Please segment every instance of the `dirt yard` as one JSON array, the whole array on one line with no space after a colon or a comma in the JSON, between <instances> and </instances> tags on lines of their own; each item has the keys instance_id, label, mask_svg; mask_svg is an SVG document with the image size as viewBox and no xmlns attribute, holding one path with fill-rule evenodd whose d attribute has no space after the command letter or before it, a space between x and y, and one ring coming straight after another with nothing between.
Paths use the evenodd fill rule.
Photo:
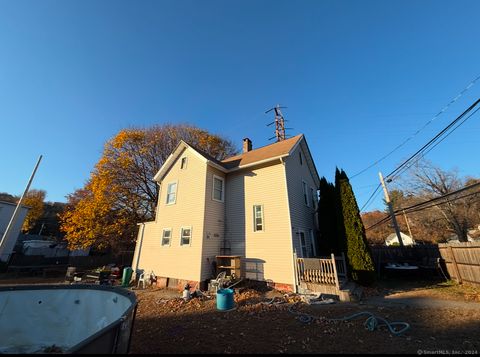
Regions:
<instances>
[{"instance_id":1,"label":"dirt yard","mask_svg":"<svg viewBox=\"0 0 480 357\"><path fill-rule=\"evenodd\" d=\"M476 354L480 352L480 308L415 308L407 306L393 306L387 307L367 303L339 303L324 305L295 304L300 298L292 296L286 298L280 293L240 289L235 294L236 310L229 312L218 311L214 299L194 299L185 303L177 292L149 289L136 292L139 301L131 347L131 353L389 353L463 353ZM369 332L364 326L368 315L349 321L329 321L328 318L342 318L362 311L367 311L390 322L396 321L407 322L412 327L400 336L392 335L385 326ZM302 323L294 312L302 312L317 317L313 322ZM268 304L274 298L275 304ZM369 293L374 294L372 288Z\"/></svg>"},{"instance_id":2,"label":"dirt yard","mask_svg":"<svg viewBox=\"0 0 480 357\"><path fill-rule=\"evenodd\" d=\"M275 353L395 353L450 354L461 353L476 354L480 352L480 296L480 288L461 286L448 282L396 281L389 280L381 282L374 288L365 289L365 299L358 303L339 303L320 305L309 305L299 302L301 297L292 295L288 296L280 292L244 287L236 289L235 300L236 309L229 312L217 311L215 298L196 298L185 303L177 291L148 288L144 290L134 290L138 300L138 307L131 340L131 353ZM349 321L329 321L328 318L343 318L365 310L390 322L398 321L410 323L410 328L402 336L396 336L382 326L374 331L367 330L364 325L368 315ZM378 304L377 300L392 297L413 298L427 302L435 300L446 303L435 307L414 307L407 304L391 305ZM37 277L16 278L0 276L0 285L50 283L63 283L63 277L44 279ZM299 320L298 311L317 318L307 324Z\"/></svg>"}]
</instances>

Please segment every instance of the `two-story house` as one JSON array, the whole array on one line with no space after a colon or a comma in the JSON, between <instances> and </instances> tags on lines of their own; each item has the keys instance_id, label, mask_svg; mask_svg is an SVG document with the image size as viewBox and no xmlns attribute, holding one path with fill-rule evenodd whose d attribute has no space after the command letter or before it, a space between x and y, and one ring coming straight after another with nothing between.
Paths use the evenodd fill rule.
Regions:
<instances>
[{"instance_id":1,"label":"two-story house","mask_svg":"<svg viewBox=\"0 0 480 357\"><path fill-rule=\"evenodd\" d=\"M305 138L303 134L253 150L250 139L244 139L242 154L218 161L182 140L157 173L153 179L161 186L155 221L140 224L132 267L136 270L154 271L157 277L174 279L191 282L203 282L215 276L212 263L217 255L238 255L242 257L242 277L263 281L267 280L282 288L293 289L295 282L294 263L294 252L300 257L311 257L317 254L315 241L317 232L316 215L319 177Z\"/></svg>"}]
</instances>

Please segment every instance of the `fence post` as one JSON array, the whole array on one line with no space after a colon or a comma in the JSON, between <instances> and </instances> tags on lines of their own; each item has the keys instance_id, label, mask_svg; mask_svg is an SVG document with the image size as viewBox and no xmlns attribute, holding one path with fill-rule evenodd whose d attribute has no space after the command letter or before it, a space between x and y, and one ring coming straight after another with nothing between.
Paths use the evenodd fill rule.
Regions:
<instances>
[{"instance_id":1,"label":"fence post","mask_svg":"<svg viewBox=\"0 0 480 357\"><path fill-rule=\"evenodd\" d=\"M338 290L340 289L339 280L337 272L335 257L334 253L332 253L331 256L333 266L335 282L336 286Z\"/></svg>"},{"instance_id":2,"label":"fence post","mask_svg":"<svg viewBox=\"0 0 480 357\"><path fill-rule=\"evenodd\" d=\"M452 258L452 261L454 266L455 272L457 276L458 282L460 284L462 284L462 278L459 270L458 267L454 254L453 250L451 246L449 246L449 251Z\"/></svg>"}]
</instances>

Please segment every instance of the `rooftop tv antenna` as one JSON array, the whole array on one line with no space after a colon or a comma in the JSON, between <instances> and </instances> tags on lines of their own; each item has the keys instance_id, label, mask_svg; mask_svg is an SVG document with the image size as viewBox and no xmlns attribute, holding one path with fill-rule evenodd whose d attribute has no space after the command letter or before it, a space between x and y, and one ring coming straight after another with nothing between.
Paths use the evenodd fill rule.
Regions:
<instances>
[{"instance_id":1,"label":"rooftop tv antenna","mask_svg":"<svg viewBox=\"0 0 480 357\"><path fill-rule=\"evenodd\" d=\"M280 109L286 108L288 107L279 106L278 103L275 107L268 110L264 113L266 114L272 111L273 109L275 112L275 117L274 121L266 125L269 126L275 124L275 136L274 136L268 139L270 140L276 138L277 142L285 140L287 136L286 134L286 130L291 129L293 128L285 128L285 120L282 113Z\"/></svg>"}]
</instances>

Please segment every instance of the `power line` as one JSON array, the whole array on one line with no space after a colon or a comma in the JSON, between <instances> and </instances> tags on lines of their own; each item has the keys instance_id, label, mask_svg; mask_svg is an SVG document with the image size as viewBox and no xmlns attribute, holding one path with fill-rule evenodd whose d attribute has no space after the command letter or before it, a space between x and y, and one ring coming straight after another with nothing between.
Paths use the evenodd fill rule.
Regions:
<instances>
[{"instance_id":1,"label":"power line","mask_svg":"<svg viewBox=\"0 0 480 357\"><path fill-rule=\"evenodd\" d=\"M438 145L450 135L462 125L472 116L480 110L480 107L479 107L449 132L442 138L437 141L437 142L433 144L423 152L418 155L418 157L413 159L413 162L406 166L399 172L393 177L391 177L391 180L395 179L401 175L405 172L412 166L427 154L434 148Z\"/></svg>"},{"instance_id":2,"label":"power line","mask_svg":"<svg viewBox=\"0 0 480 357\"><path fill-rule=\"evenodd\" d=\"M454 98L443 108L431 119L427 122L419 129L417 131L388 153L368 166L364 169L350 177L350 180L360 175L376 165L388 157L400 148L417 135L436 119L436 118L442 114L454 103L467 91L474 85L476 81L480 79L480 76L478 76L473 80Z\"/></svg>"},{"instance_id":3,"label":"power line","mask_svg":"<svg viewBox=\"0 0 480 357\"><path fill-rule=\"evenodd\" d=\"M479 103L480 103L480 99L478 99L460 115L455 119L436 135L428 142L418 150L389 174L388 173L387 178L390 178L397 172L407 165L408 163L427 149L434 143L451 128L467 114ZM459 126L464 123L467 119L471 117L470 114ZM475 111L472 115L476 112Z\"/></svg>"},{"instance_id":4,"label":"power line","mask_svg":"<svg viewBox=\"0 0 480 357\"><path fill-rule=\"evenodd\" d=\"M444 195L433 198L423 202L419 203L406 207L400 208L394 211L394 215L398 215L405 211L406 213L417 212L430 207L443 204L450 202L476 194L480 193L479 191L455 198L449 201L442 202L440 203L436 203L430 206L426 207L421 207L421 206L441 200L453 195L463 192L476 187L480 186L480 182L478 182L473 184L452 192L448 193ZM379 225L384 223L390 219L390 214L384 218L365 229L367 230L371 229Z\"/></svg>"},{"instance_id":5,"label":"power line","mask_svg":"<svg viewBox=\"0 0 480 357\"><path fill-rule=\"evenodd\" d=\"M361 213L367 206L372 199L372 203L373 202L374 194L376 198L376 195L375 195L377 191L378 191L381 186L381 184L378 184L376 188L370 196L366 202L362 207L360 210ZM378 196L378 193L377 194Z\"/></svg>"}]
</instances>

